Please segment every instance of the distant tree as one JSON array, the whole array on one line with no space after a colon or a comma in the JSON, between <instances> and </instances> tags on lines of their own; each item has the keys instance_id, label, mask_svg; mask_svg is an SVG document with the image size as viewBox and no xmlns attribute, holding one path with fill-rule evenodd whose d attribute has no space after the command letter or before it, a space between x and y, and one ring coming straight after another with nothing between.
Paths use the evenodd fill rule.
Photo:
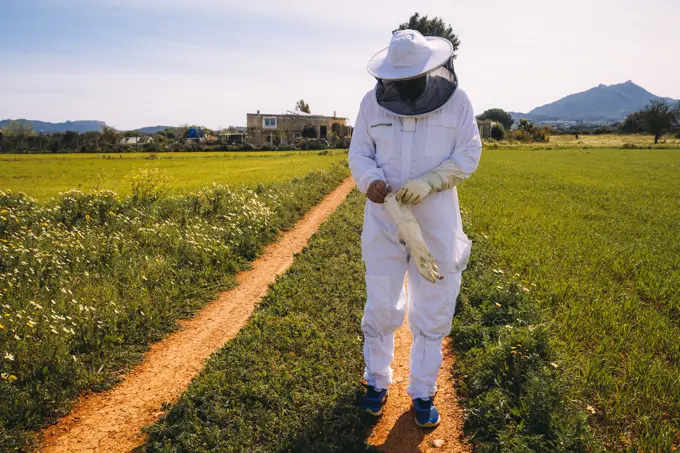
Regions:
<instances>
[{"instance_id":1,"label":"distant tree","mask_svg":"<svg viewBox=\"0 0 680 453\"><path fill-rule=\"evenodd\" d=\"M535 127L534 123L526 119L521 119L518 124L518 129L522 131L524 131L528 133L532 133L534 131Z\"/></svg>"},{"instance_id":2,"label":"distant tree","mask_svg":"<svg viewBox=\"0 0 680 453\"><path fill-rule=\"evenodd\" d=\"M79 135L76 131L67 130L63 136L62 143L64 148L74 150L78 149L79 141Z\"/></svg>"},{"instance_id":3,"label":"distant tree","mask_svg":"<svg viewBox=\"0 0 680 453\"><path fill-rule=\"evenodd\" d=\"M458 37L453 31L452 27L444 22L442 18L436 17L430 19L426 16L421 16L417 12L411 16L407 22L400 24L398 28L391 33L395 33L396 31L409 29L418 31L424 36L436 36L444 38L448 40L452 43L454 53L452 58L456 58L456 53L460 45L460 41Z\"/></svg>"},{"instance_id":4,"label":"distant tree","mask_svg":"<svg viewBox=\"0 0 680 453\"><path fill-rule=\"evenodd\" d=\"M4 129L9 135L16 137L26 136L30 135L33 131L31 125L25 121L15 120L9 122Z\"/></svg>"},{"instance_id":5,"label":"distant tree","mask_svg":"<svg viewBox=\"0 0 680 453\"><path fill-rule=\"evenodd\" d=\"M680 104L672 107L664 100L657 99L652 101L640 112L644 122L645 131L654 135L655 144L657 144L659 139L663 134L671 131L680 121Z\"/></svg>"},{"instance_id":6,"label":"distant tree","mask_svg":"<svg viewBox=\"0 0 680 453\"><path fill-rule=\"evenodd\" d=\"M4 153L4 136L1 130L0 132L0 153Z\"/></svg>"},{"instance_id":7,"label":"distant tree","mask_svg":"<svg viewBox=\"0 0 680 453\"><path fill-rule=\"evenodd\" d=\"M310 109L309 104L305 103L304 99L300 99L297 103L295 109L297 111L303 112L308 114L312 113Z\"/></svg>"},{"instance_id":8,"label":"distant tree","mask_svg":"<svg viewBox=\"0 0 680 453\"><path fill-rule=\"evenodd\" d=\"M498 108L494 108L485 111L481 114L477 116L477 120L488 120L498 122L502 124L506 130L510 130L514 122L514 121L511 115L502 109Z\"/></svg>"},{"instance_id":9,"label":"distant tree","mask_svg":"<svg viewBox=\"0 0 680 453\"><path fill-rule=\"evenodd\" d=\"M628 115L620 126L620 131L626 133L642 133L646 131L645 125L645 121L641 110L640 112L635 112Z\"/></svg>"},{"instance_id":10,"label":"distant tree","mask_svg":"<svg viewBox=\"0 0 680 453\"><path fill-rule=\"evenodd\" d=\"M25 147L26 138L32 134L33 132L31 125L26 121L15 120L7 124L4 129L8 136L13 138L14 142L19 145L19 149L23 150Z\"/></svg>"},{"instance_id":11,"label":"distant tree","mask_svg":"<svg viewBox=\"0 0 680 453\"><path fill-rule=\"evenodd\" d=\"M103 126L100 135L101 140L104 145L112 145L110 146L116 145L119 141L119 134L113 127Z\"/></svg>"}]
</instances>

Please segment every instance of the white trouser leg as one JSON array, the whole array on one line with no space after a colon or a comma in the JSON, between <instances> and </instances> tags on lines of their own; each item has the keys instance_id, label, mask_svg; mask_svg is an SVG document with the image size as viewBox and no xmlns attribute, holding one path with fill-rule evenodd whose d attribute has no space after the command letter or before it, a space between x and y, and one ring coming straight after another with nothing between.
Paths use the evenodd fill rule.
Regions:
<instances>
[{"instance_id":1,"label":"white trouser leg","mask_svg":"<svg viewBox=\"0 0 680 453\"><path fill-rule=\"evenodd\" d=\"M396 226L389 218L383 206L367 202L365 213L364 228L362 234L362 256L366 266L366 282L367 298L362 321L362 329L364 333L364 356L366 366L364 376L368 384L380 388L387 388L392 382L392 371L390 366L394 356L394 332L403 324L406 308L404 288L404 279L408 265L408 256L405 247L398 241Z\"/></svg>"},{"instance_id":2,"label":"white trouser leg","mask_svg":"<svg viewBox=\"0 0 680 453\"><path fill-rule=\"evenodd\" d=\"M410 371L408 393L412 398L425 398L433 396L436 392L436 381L442 362L442 346L443 338L449 334L455 309L455 302L460 290L461 272L452 272L444 274L444 279L433 284L424 279L411 264L409 268L409 326L413 336L413 341L410 358Z\"/></svg>"},{"instance_id":3,"label":"white trouser leg","mask_svg":"<svg viewBox=\"0 0 680 453\"><path fill-rule=\"evenodd\" d=\"M405 262L402 269L394 269L391 275L371 275L367 273L366 281L367 291L367 301L362 322L362 329L364 333L364 356L366 365L364 376L368 384L380 388L388 388L392 381L392 374L391 363L394 357L394 332L403 324L406 307L406 302L403 285L406 268Z\"/></svg>"}]
</instances>

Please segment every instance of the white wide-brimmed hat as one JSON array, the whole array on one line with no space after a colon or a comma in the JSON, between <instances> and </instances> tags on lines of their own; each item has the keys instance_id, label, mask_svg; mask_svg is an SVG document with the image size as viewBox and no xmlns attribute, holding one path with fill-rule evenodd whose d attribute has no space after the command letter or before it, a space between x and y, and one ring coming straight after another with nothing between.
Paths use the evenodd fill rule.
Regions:
<instances>
[{"instance_id":1,"label":"white wide-brimmed hat","mask_svg":"<svg viewBox=\"0 0 680 453\"><path fill-rule=\"evenodd\" d=\"M445 64L453 55L453 46L449 40L438 37L425 37L419 32L415 30L402 30L394 33L389 46L375 54L369 61L367 68L370 74L379 79L390 80L402 80L415 78L428 73Z\"/></svg>"}]
</instances>

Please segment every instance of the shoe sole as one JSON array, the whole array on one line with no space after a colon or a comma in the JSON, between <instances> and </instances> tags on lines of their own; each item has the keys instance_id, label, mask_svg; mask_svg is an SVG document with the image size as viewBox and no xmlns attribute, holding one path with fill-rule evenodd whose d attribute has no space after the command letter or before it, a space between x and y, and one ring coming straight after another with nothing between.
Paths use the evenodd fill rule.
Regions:
<instances>
[{"instance_id":1,"label":"shoe sole","mask_svg":"<svg viewBox=\"0 0 680 453\"><path fill-rule=\"evenodd\" d=\"M415 422L418 427L425 428L433 428L439 426L439 425L441 421L441 417L438 417L437 421L435 422L428 422L423 424L419 423L417 419L415 419Z\"/></svg>"},{"instance_id":2,"label":"shoe sole","mask_svg":"<svg viewBox=\"0 0 680 453\"><path fill-rule=\"evenodd\" d=\"M389 394L386 394L381 403L381 408L377 411L374 411L368 408L363 408L365 412L373 416L378 417L382 415L383 413L383 407L385 404L388 398Z\"/></svg>"},{"instance_id":3,"label":"shoe sole","mask_svg":"<svg viewBox=\"0 0 680 453\"><path fill-rule=\"evenodd\" d=\"M370 409L365 408L364 411L369 414L377 417L382 415L383 411L382 407L379 411L373 411Z\"/></svg>"}]
</instances>

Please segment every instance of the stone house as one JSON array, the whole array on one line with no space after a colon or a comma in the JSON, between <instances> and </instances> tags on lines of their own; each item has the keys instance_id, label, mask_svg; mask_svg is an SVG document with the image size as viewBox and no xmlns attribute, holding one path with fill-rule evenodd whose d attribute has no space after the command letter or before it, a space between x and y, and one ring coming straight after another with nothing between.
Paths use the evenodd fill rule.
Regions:
<instances>
[{"instance_id":1,"label":"stone house","mask_svg":"<svg viewBox=\"0 0 680 453\"><path fill-rule=\"evenodd\" d=\"M120 140L120 145L133 146L149 144L154 142L153 137L125 137Z\"/></svg>"},{"instance_id":2,"label":"stone house","mask_svg":"<svg viewBox=\"0 0 680 453\"><path fill-rule=\"evenodd\" d=\"M258 109L257 113L247 113L247 140L256 145L268 144L279 145L293 144L296 139L301 137L314 138L330 142L332 139L334 126L340 138L351 136L351 128L347 127L347 118L338 117L335 113L331 116L316 115L289 111L283 114L262 114Z\"/></svg>"},{"instance_id":3,"label":"stone house","mask_svg":"<svg viewBox=\"0 0 680 453\"><path fill-rule=\"evenodd\" d=\"M476 122L478 123L479 133L481 139L487 139L491 138L491 131L494 126L496 122L488 120L483 120Z\"/></svg>"}]
</instances>

